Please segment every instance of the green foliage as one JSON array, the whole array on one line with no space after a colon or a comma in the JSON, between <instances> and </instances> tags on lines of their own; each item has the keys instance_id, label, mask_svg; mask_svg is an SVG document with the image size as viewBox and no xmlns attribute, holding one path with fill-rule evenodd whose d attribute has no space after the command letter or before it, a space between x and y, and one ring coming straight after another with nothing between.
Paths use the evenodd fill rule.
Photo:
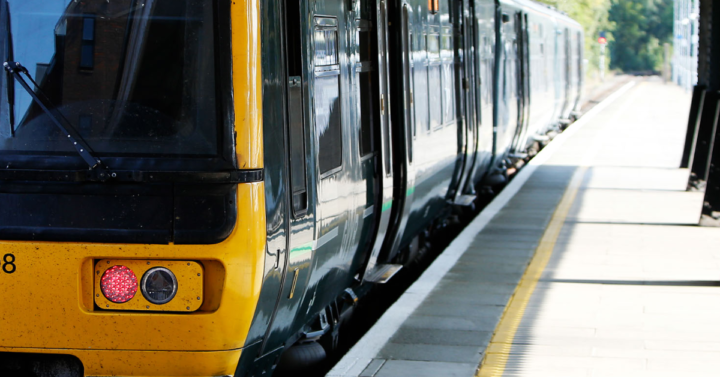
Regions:
<instances>
[{"instance_id":1,"label":"green foliage","mask_svg":"<svg viewBox=\"0 0 720 377\"><path fill-rule=\"evenodd\" d=\"M612 0L609 12L608 19L613 26L613 32L614 42L610 46L612 61L611 68L617 68L627 72L636 71L646 71L659 70L663 59L663 43L671 42L672 36L673 14L673 0Z\"/></svg>"},{"instance_id":2,"label":"green foliage","mask_svg":"<svg viewBox=\"0 0 720 377\"><path fill-rule=\"evenodd\" d=\"M585 37L585 46L584 57L588 60L587 69L587 74L591 75L598 70L600 59L600 46L597 41L600 31L609 31L611 26L608 20L608 13L610 6L610 0L540 0L540 2L550 5L566 13L583 26ZM608 37L612 36L608 33Z\"/></svg>"},{"instance_id":3,"label":"green foliage","mask_svg":"<svg viewBox=\"0 0 720 377\"><path fill-rule=\"evenodd\" d=\"M608 42L609 57L605 61L613 68L629 72L659 70L662 64L664 43L672 41L673 13L673 0L539 0L564 12L583 26L585 33L585 57L588 61L588 74L592 74L599 66L600 46L597 42L600 31L605 31Z\"/></svg>"}]
</instances>

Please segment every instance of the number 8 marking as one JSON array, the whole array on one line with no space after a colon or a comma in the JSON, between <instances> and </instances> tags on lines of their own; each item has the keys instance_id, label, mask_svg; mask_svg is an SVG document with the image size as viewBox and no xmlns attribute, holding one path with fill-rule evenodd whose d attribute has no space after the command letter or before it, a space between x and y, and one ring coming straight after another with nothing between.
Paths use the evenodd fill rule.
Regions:
<instances>
[{"instance_id":1,"label":"number 8 marking","mask_svg":"<svg viewBox=\"0 0 720 377\"><path fill-rule=\"evenodd\" d=\"M16 270L16 265L14 264L15 260L15 256L12 254L5 254L3 257L3 264L2 269L5 273L10 274L14 273Z\"/></svg>"}]
</instances>

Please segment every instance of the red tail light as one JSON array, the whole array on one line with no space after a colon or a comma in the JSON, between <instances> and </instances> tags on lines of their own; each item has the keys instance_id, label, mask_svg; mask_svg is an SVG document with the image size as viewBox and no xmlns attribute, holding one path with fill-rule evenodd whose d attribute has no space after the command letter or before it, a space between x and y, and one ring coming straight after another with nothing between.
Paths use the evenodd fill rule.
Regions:
<instances>
[{"instance_id":1,"label":"red tail light","mask_svg":"<svg viewBox=\"0 0 720 377\"><path fill-rule=\"evenodd\" d=\"M132 270L125 266L116 265L104 271L100 284L103 295L109 300L116 303L124 303L132 299L135 295L137 293L138 287L137 277Z\"/></svg>"}]
</instances>

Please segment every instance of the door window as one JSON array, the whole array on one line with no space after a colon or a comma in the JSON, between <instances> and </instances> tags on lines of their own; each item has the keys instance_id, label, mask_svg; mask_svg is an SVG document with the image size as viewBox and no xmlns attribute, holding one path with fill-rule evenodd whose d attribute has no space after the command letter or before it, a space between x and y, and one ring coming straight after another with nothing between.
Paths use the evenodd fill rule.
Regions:
<instances>
[{"instance_id":1,"label":"door window","mask_svg":"<svg viewBox=\"0 0 720 377\"><path fill-rule=\"evenodd\" d=\"M434 129L438 127L442 124L442 98L441 91L437 88L442 88L441 75L440 48L440 38L439 34L427 34L427 47L429 60L428 75L428 90L429 104L430 128Z\"/></svg>"},{"instance_id":2,"label":"door window","mask_svg":"<svg viewBox=\"0 0 720 377\"><path fill-rule=\"evenodd\" d=\"M326 176L342 169L342 134L340 88L340 71L338 63L338 34L337 19L325 17L315 17L314 54L315 74L314 97L315 127L318 143L318 154L320 173Z\"/></svg>"},{"instance_id":3,"label":"door window","mask_svg":"<svg viewBox=\"0 0 720 377\"><path fill-rule=\"evenodd\" d=\"M357 19L357 40L359 52L359 62L356 68L360 102L359 100L360 110L359 114L360 120L360 152L362 157L370 154L374 151L373 138L373 131L376 124L379 124L379 119L376 119L378 112L373 107L375 100L373 96L373 84L376 73L372 61L373 54L371 45L372 31L371 24L369 20Z\"/></svg>"},{"instance_id":4,"label":"door window","mask_svg":"<svg viewBox=\"0 0 720 377\"><path fill-rule=\"evenodd\" d=\"M450 28L445 28L442 38L442 82L443 86L442 101L443 108L442 119L443 124L454 121L455 119L455 96L453 72L454 65L453 56L453 50L451 30Z\"/></svg>"},{"instance_id":5,"label":"door window","mask_svg":"<svg viewBox=\"0 0 720 377\"><path fill-rule=\"evenodd\" d=\"M415 135L414 124L412 117L413 112L412 109L413 105L412 96L412 78L411 49L412 34L410 33L409 16L409 7L407 4L403 6L402 20L403 36L403 82L405 93L405 105L406 143L408 150L408 158L411 163L413 159L413 136Z\"/></svg>"},{"instance_id":6,"label":"door window","mask_svg":"<svg viewBox=\"0 0 720 377\"><path fill-rule=\"evenodd\" d=\"M292 203L293 213L296 218L304 215L307 209L306 155L305 150L305 132L303 112L302 73L302 57L300 31L300 15L299 2L288 2L286 9L286 22L285 26L288 83L287 84L288 97L287 110L288 117L287 121L290 156L290 176L292 187Z\"/></svg>"}]
</instances>

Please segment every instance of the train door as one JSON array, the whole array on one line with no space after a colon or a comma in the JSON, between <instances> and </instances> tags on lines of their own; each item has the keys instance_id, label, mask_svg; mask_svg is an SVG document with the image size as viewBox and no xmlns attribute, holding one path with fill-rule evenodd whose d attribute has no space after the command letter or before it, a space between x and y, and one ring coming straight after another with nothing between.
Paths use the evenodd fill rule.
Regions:
<instances>
[{"instance_id":1,"label":"train door","mask_svg":"<svg viewBox=\"0 0 720 377\"><path fill-rule=\"evenodd\" d=\"M299 328L325 309L352 281L360 237L363 214L367 207L366 196L358 195L367 186L362 180L361 156L358 152L359 134L357 111L357 91L353 90L354 65L352 57L357 51L355 36L356 23L353 9L346 8L348 3L329 0L312 2L313 6L308 15L306 34L310 38L308 83L310 98L310 110L312 114L310 140L315 152L310 164L316 173L312 182L316 190L315 210L316 214L315 233L310 264L311 269L306 291L297 291L301 303L293 327ZM289 285L294 286L297 280L296 273Z\"/></svg>"},{"instance_id":2,"label":"train door","mask_svg":"<svg viewBox=\"0 0 720 377\"><path fill-rule=\"evenodd\" d=\"M567 49L568 53L568 60L567 64L568 68L568 79L569 85L568 102L565 117L570 119L575 109L579 84L578 66L576 63L577 53L578 55L577 46L576 33L572 32L569 28L565 30L567 34L566 40L568 47Z\"/></svg>"},{"instance_id":3,"label":"train door","mask_svg":"<svg viewBox=\"0 0 720 377\"><path fill-rule=\"evenodd\" d=\"M498 20L499 26L496 49L496 92L498 97L496 101L496 113L497 117L495 121L496 129L494 152L494 166L501 167L512 144L518 126L519 106L519 99L517 90L518 80L518 66L517 55L518 45L516 29L516 18L511 16L503 9L499 8Z\"/></svg>"},{"instance_id":4,"label":"train door","mask_svg":"<svg viewBox=\"0 0 720 377\"><path fill-rule=\"evenodd\" d=\"M530 27L527 14L523 14L522 41L523 39L522 48L523 79L522 84L524 89L523 92L524 96L523 117L524 120L522 136L520 140L522 143L519 147L523 155L526 151L530 125L532 104L531 102L532 80L531 45Z\"/></svg>"},{"instance_id":5,"label":"train door","mask_svg":"<svg viewBox=\"0 0 720 377\"><path fill-rule=\"evenodd\" d=\"M268 238L268 255L276 257L274 267L279 275L279 291L259 352L261 356L279 351L290 336L293 329L287 323L292 323L301 303L300 299L305 290L310 273L310 263L312 259L315 234L316 213L314 203L317 195L313 184L315 172L311 165L313 150L311 141L311 116L309 85L308 58L304 52L309 49L310 41L304 31L307 20L302 17L307 4L303 1L285 1L283 11L283 42L285 54L285 75L281 77L285 80L285 122L286 126L285 137L286 162L289 185L287 212L286 217L288 222L284 253L272 239Z\"/></svg>"},{"instance_id":6,"label":"train door","mask_svg":"<svg viewBox=\"0 0 720 377\"><path fill-rule=\"evenodd\" d=\"M413 12L409 4L400 2L399 7L390 7L391 19L393 26L390 30L392 35L391 64L392 72L397 79L391 84L391 96L394 100L396 112L392 114L392 121L394 161L394 199L388 235L381 258L386 261L393 260L400 249L400 244L406 227L413 201L415 182L415 173L413 159L415 136L413 89L413 72L414 64L412 60L412 16Z\"/></svg>"},{"instance_id":7,"label":"train door","mask_svg":"<svg viewBox=\"0 0 720 377\"><path fill-rule=\"evenodd\" d=\"M584 83L584 70L583 57L584 45L583 36L582 32L578 31L576 35L577 41L576 47L577 51L575 62L577 69L578 80L576 98L575 103L574 101L573 111L578 111L581 109L579 107L582 96L582 90Z\"/></svg>"},{"instance_id":8,"label":"train door","mask_svg":"<svg viewBox=\"0 0 720 377\"><path fill-rule=\"evenodd\" d=\"M381 147L377 150L380 154L377 158L377 178L375 198L376 202L375 208L380 210L376 214L376 234L373 240L367 264L363 276L363 281L383 283L389 280L402 266L389 264L379 259L383 244L387 235L390 224L391 210L394 204L393 190L394 186L393 177L393 150L392 146L389 79L388 70L389 65L387 32L388 28L387 11L387 5L386 0L376 0L375 7L376 33L374 39L376 46L377 81L378 85L380 122L375 129L377 131L375 139Z\"/></svg>"},{"instance_id":9,"label":"train door","mask_svg":"<svg viewBox=\"0 0 720 377\"><path fill-rule=\"evenodd\" d=\"M572 93L571 94L572 66L572 59L570 35L568 28L562 28L562 58L559 63L563 68L563 74L561 78L564 88L562 102L563 100L562 110L560 116L562 122L567 122L568 114L570 110L570 104Z\"/></svg>"},{"instance_id":10,"label":"train door","mask_svg":"<svg viewBox=\"0 0 720 377\"><path fill-rule=\"evenodd\" d=\"M477 156L471 184L475 183L484 176L492 159L494 126L493 122L494 102L493 95L494 91L495 43L496 38L495 25L495 2L490 0L473 0L475 39L475 53L476 75L473 87L477 88L476 104L475 106L479 121Z\"/></svg>"},{"instance_id":11,"label":"train door","mask_svg":"<svg viewBox=\"0 0 720 377\"><path fill-rule=\"evenodd\" d=\"M555 109L553 119L555 121L559 121L562 116L564 94L563 91L565 87L563 80L564 79L563 60L563 48L561 36L562 32L557 24L553 24L553 45L554 47L553 52L552 67L554 67L552 80L554 84L555 102L554 107Z\"/></svg>"},{"instance_id":12,"label":"train door","mask_svg":"<svg viewBox=\"0 0 720 377\"><path fill-rule=\"evenodd\" d=\"M414 116L414 98L413 77L414 65L412 53L413 49L412 9L409 4L403 4L402 8L401 17L402 69L403 99L404 121L404 125L401 129L405 132L406 160L410 171L412 167L414 150L414 141L417 131ZM408 186L414 186L413 177L408 176ZM408 170L408 174L412 173Z\"/></svg>"},{"instance_id":13,"label":"train door","mask_svg":"<svg viewBox=\"0 0 720 377\"><path fill-rule=\"evenodd\" d=\"M357 103L368 105L373 96L362 97L373 88L360 85L358 73L372 72L369 65L358 61L360 46L359 30L367 31L370 22L357 17L357 9L347 9L345 2L315 1L311 10L309 2L290 0L285 5L286 20L285 45L288 58L287 77L287 142L291 187L287 255L282 283L273 316L265 336L261 352L265 354L289 345L284 343L343 292L341 287L347 287L363 261L360 249L361 234L371 238L366 229L368 215L380 208L375 183L377 175L366 171L366 161L372 161L376 142L368 143L367 131L362 128L373 122L363 123ZM372 81L373 74L363 77ZM362 192L370 186L369 195Z\"/></svg>"},{"instance_id":14,"label":"train door","mask_svg":"<svg viewBox=\"0 0 720 377\"><path fill-rule=\"evenodd\" d=\"M517 122L517 127L511 153L513 158L524 158L525 145L527 137L527 128L529 121L529 103L530 99L529 92L528 44L527 21L526 15L521 12L516 12L515 19L517 65L516 69L517 75L518 115Z\"/></svg>"},{"instance_id":15,"label":"train door","mask_svg":"<svg viewBox=\"0 0 720 377\"><path fill-rule=\"evenodd\" d=\"M380 100L377 63L372 60L377 59L377 42L375 24L375 1L362 0L355 3L358 8L355 19L357 48L354 76L354 90L357 94L357 116L360 121L360 159L362 179L365 184L365 204L362 210L362 231L358 256L361 262L365 262L369 256L376 232L377 221L381 218L382 170L382 156L378 151L382 143L375 139L380 137L381 132L380 127L381 121Z\"/></svg>"},{"instance_id":16,"label":"train door","mask_svg":"<svg viewBox=\"0 0 720 377\"><path fill-rule=\"evenodd\" d=\"M475 198L474 184L467 184L472 181L471 175L474 170L476 162L478 142L478 123L475 108L476 86L470 84L475 82L475 59L474 46L475 48L472 13L469 0L460 0L453 3L456 22L453 23L455 36L454 51L455 61L461 63L455 65L456 90L458 99L457 104L459 116L458 128L461 151L460 174L457 178L457 185L453 187L454 194L453 202L458 205L470 205Z\"/></svg>"}]
</instances>

